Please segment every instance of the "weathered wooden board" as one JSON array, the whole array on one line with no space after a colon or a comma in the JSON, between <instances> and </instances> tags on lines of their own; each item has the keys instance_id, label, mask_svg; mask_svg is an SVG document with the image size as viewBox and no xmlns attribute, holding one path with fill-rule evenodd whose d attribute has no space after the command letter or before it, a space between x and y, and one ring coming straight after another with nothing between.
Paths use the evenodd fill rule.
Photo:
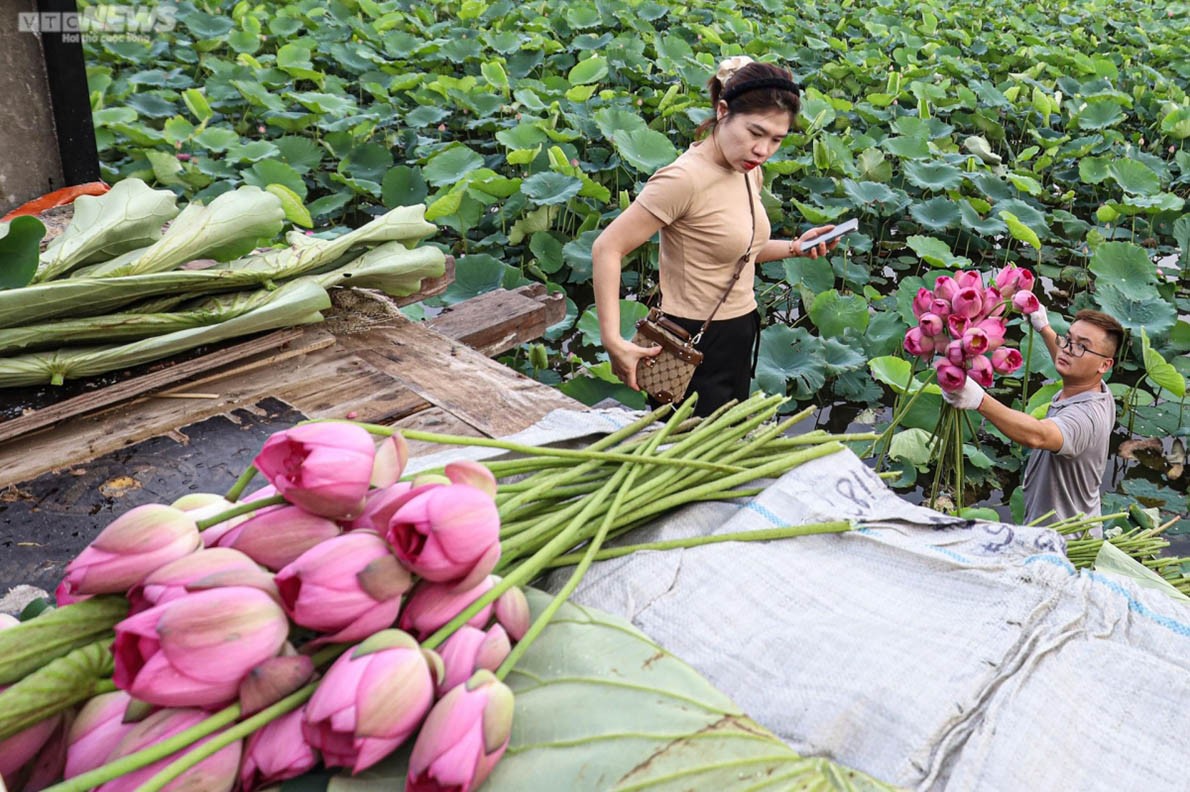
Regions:
<instances>
[{"instance_id":1,"label":"weathered wooden board","mask_svg":"<svg viewBox=\"0 0 1190 792\"><path fill-rule=\"evenodd\" d=\"M563 320L566 310L565 295L561 292L546 296L544 285L536 284L511 291L499 290L483 294L453 306L426 323L435 330L489 356L499 355L531 339L539 338L549 326Z\"/></svg>"}]
</instances>

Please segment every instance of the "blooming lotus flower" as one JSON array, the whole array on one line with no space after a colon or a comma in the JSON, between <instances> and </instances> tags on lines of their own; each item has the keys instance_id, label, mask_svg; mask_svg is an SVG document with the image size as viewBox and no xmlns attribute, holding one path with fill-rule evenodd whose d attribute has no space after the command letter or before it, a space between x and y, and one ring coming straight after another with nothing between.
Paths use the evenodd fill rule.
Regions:
<instances>
[{"instance_id":1,"label":"blooming lotus flower","mask_svg":"<svg viewBox=\"0 0 1190 792\"><path fill-rule=\"evenodd\" d=\"M217 546L236 549L266 568L276 571L291 563L306 551L324 541L340 534L342 530L334 521L311 513L293 505L279 505L266 508L254 513L247 519L221 535L217 541Z\"/></svg>"},{"instance_id":2,"label":"blooming lotus flower","mask_svg":"<svg viewBox=\"0 0 1190 792\"><path fill-rule=\"evenodd\" d=\"M969 365L968 376L975 380L981 387L991 387L994 381L994 376L992 363L989 358L983 355L979 355L971 359Z\"/></svg>"},{"instance_id":3,"label":"blooming lotus flower","mask_svg":"<svg viewBox=\"0 0 1190 792\"><path fill-rule=\"evenodd\" d=\"M133 729L136 724L123 722L125 711L132 700L125 691L116 691L98 695L86 702L67 732L67 752L63 777L68 779L104 765L123 737Z\"/></svg>"},{"instance_id":4,"label":"blooming lotus flower","mask_svg":"<svg viewBox=\"0 0 1190 792\"><path fill-rule=\"evenodd\" d=\"M944 275L939 277L936 281L934 289L935 298L951 302L959 290L959 286L952 277Z\"/></svg>"},{"instance_id":5,"label":"blooming lotus flower","mask_svg":"<svg viewBox=\"0 0 1190 792\"><path fill-rule=\"evenodd\" d=\"M423 582L417 586L402 611L399 623L401 629L423 640L445 625L472 603L493 588L497 580L494 576L488 576L478 585L470 589L459 591L454 585ZM493 611L493 605L489 603L465 623L482 629L489 621Z\"/></svg>"},{"instance_id":6,"label":"blooming lotus flower","mask_svg":"<svg viewBox=\"0 0 1190 792\"><path fill-rule=\"evenodd\" d=\"M936 314L929 312L925 312L919 318L919 326L923 335L930 337L936 336L944 330L944 324L942 318Z\"/></svg>"},{"instance_id":7,"label":"blooming lotus flower","mask_svg":"<svg viewBox=\"0 0 1190 792\"><path fill-rule=\"evenodd\" d=\"M986 333L981 329L977 327L969 327L964 334L961 340L961 345L964 353L968 358L983 354L989 350L989 339Z\"/></svg>"},{"instance_id":8,"label":"blooming lotus flower","mask_svg":"<svg viewBox=\"0 0 1190 792\"><path fill-rule=\"evenodd\" d=\"M1011 374L1020 368L1023 364L1023 360L1022 356L1018 350L1006 347L1002 347L993 351L991 360L992 366L995 371L1002 374Z\"/></svg>"},{"instance_id":9,"label":"blooming lotus flower","mask_svg":"<svg viewBox=\"0 0 1190 792\"><path fill-rule=\"evenodd\" d=\"M390 548L380 536L367 531L352 531L324 542L312 548L278 573L276 578L285 610L296 623L315 630L334 633L319 640L325 642L344 642L358 640L392 625L397 618L403 594L412 587L412 579L408 571L394 557Z\"/></svg>"},{"instance_id":10,"label":"blooming lotus flower","mask_svg":"<svg viewBox=\"0 0 1190 792\"><path fill-rule=\"evenodd\" d=\"M409 458L408 444L401 433L397 432L392 435L381 440L376 449L370 481L371 486L377 488L388 487L396 483L401 476Z\"/></svg>"},{"instance_id":11,"label":"blooming lotus flower","mask_svg":"<svg viewBox=\"0 0 1190 792\"><path fill-rule=\"evenodd\" d=\"M474 672L481 669L496 671L511 652L511 643L508 635L502 626L497 624L485 631L466 624L450 635L441 647L440 652L445 671L443 677L438 686L438 693L442 694L470 679Z\"/></svg>"},{"instance_id":12,"label":"blooming lotus flower","mask_svg":"<svg viewBox=\"0 0 1190 792\"><path fill-rule=\"evenodd\" d=\"M317 515L334 519L349 519L357 515L362 508L372 475L376 448L368 432L358 425L334 422L321 422L301 425L273 435L267 440L254 460L254 465L289 502Z\"/></svg>"},{"instance_id":13,"label":"blooming lotus flower","mask_svg":"<svg viewBox=\"0 0 1190 792\"><path fill-rule=\"evenodd\" d=\"M982 331L986 336L988 340L988 351L993 351L1003 345L1006 328L1004 321L998 318L987 318L977 323L976 327Z\"/></svg>"},{"instance_id":14,"label":"blooming lotus flower","mask_svg":"<svg viewBox=\"0 0 1190 792\"><path fill-rule=\"evenodd\" d=\"M930 310L930 307L934 299L934 294L923 287L918 289L913 302L913 310L915 317L919 318L924 313Z\"/></svg>"},{"instance_id":15,"label":"blooming lotus flower","mask_svg":"<svg viewBox=\"0 0 1190 792\"><path fill-rule=\"evenodd\" d=\"M466 792L477 789L486 779L507 748L512 724L514 706L513 693L489 671L481 670L465 683L451 689L432 709L415 742L410 759L405 792L439 792L444 789Z\"/></svg>"},{"instance_id":16,"label":"blooming lotus flower","mask_svg":"<svg viewBox=\"0 0 1190 792\"><path fill-rule=\"evenodd\" d=\"M235 700L241 681L256 666L279 653L285 642L289 625L282 608L267 594L255 588L234 586L195 592L129 617L116 625L114 683L140 701L167 707L197 706L215 708Z\"/></svg>"},{"instance_id":17,"label":"blooming lotus flower","mask_svg":"<svg viewBox=\"0 0 1190 792\"><path fill-rule=\"evenodd\" d=\"M417 575L434 582L451 583L462 589L473 588L495 567L500 555L499 533L500 521L494 501L486 492L466 484L426 486L412 490L390 520L387 537L401 562Z\"/></svg>"},{"instance_id":18,"label":"blooming lotus flower","mask_svg":"<svg viewBox=\"0 0 1190 792\"><path fill-rule=\"evenodd\" d=\"M978 291L982 291L983 286L981 274L974 270L959 271L953 276L956 283L960 290L965 289L974 289Z\"/></svg>"},{"instance_id":19,"label":"blooming lotus flower","mask_svg":"<svg viewBox=\"0 0 1190 792\"><path fill-rule=\"evenodd\" d=\"M970 320L966 317L953 314L946 317L948 331L953 339L957 339L961 338L970 324Z\"/></svg>"},{"instance_id":20,"label":"blooming lotus flower","mask_svg":"<svg viewBox=\"0 0 1190 792\"><path fill-rule=\"evenodd\" d=\"M933 351L933 343L925 335L921 326L908 329L903 342L903 347L909 354L922 357L931 355Z\"/></svg>"},{"instance_id":21,"label":"blooming lotus flower","mask_svg":"<svg viewBox=\"0 0 1190 792\"><path fill-rule=\"evenodd\" d=\"M398 482L384 488L371 490L367 495L365 505L360 515L353 520L342 524L345 530L351 531L360 530L372 531L382 535L387 531L388 522L397 507L404 502L403 496L414 487L410 482Z\"/></svg>"},{"instance_id":22,"label":"blooming lotus flower","mask_svg":"<svg viewBox=\"0 0 1190 792\"><path fill-rule=\"evenodd\" d=\"M240 781L245 792L249 792L299 776L312 769L318 760L318 755L304 739L301 728L306 713L304 707L281 716L252 734L247 740L240 772Z\"/></svg>"},{"instance_id":23,"label":"blooming lotus flower","mask_svg":"<svg viewBox=\"0 0 1190 792\"><path fill-rule=\"evenodd\" d=\"M163 787L162 792L230 792L235 785L242 748L242 741L235 741L203 760ZM165 709L154 713L135 725L124 737L110 757L110 762L163 741L195 725L208 717L210 713L197 709ZM116 778L98 787L97 792L134 792L169 764L213 737L206 737L196 742L193 747L182 749L182 754L173 754L152 764Z\"/></svg>"},{"instance_id":24,"label":"blooming lotus flower","mask_svg":"<svg viewBox=\"0 0 1190 792\"><path fill-rule=\"evenodd\" d=\"M412 637L398 630L383 630L364 641L356 649L341 656L330 668L307 704L302 729L306 741L321 752L325 765L349 767L356 774L383 759L405 741L420 725L433 700L434 687L442 672L441 661L435 653L422 649Z\"/></svg>"},{"instance_id":25,"label":"blooming lotus flower","mask_svg":"<svg viewBox=\"0 0 1190 792\"><path fill-rule=\"evenodd\" d=\"M936 297L931 303L929 311L945 319L948 317L952 309L952 303L948 300L944 300Z\"/></svg>"},{"instance_id":26,"label":"blooming lotus flower","mask_svg":"<svg viewBox=\"0 0 1190 792\"><path fill-rule=\"evenodd\" d=\"M940 387L947 392L953 392L958 390L965 384L967 377L966 371L944 359L939 359L934 366L937 372L937 380Z\"/></svg>"},{"instance_id":27,"label":"blooming lotus flower","mask_svg":"<svg viewBox=\"0 0 1190 792\"><path fill-rule=\"evenodd\" d=\"M51 784L54 777L60 775L65 755L64 735L66 722L64 714L57 714L40 721L25 729L0 741L0 787L15 790L26 788L39 790Z\"/></svg>"},{"instance_id":28,"label":"blooming lotus flower","mask_svg":"<svg viewBox=\"0 0 1190 792\"><path fill-rule=\"evenodd\" d=\"M56 593L58 604L65 604L76 600L78 596L111 593L123 593L160 567L197 549L201 544L195 521L189 514L162 504L146 504L129 510L115 519L67 566L64 578Z\"/></svg>"},{"instance_id":29,"label":"blooming lotus flower","mask_svg":"<svg viewBox=\"0 0 1190 792\"><path fill-rule=\"evenodd\" d=\"M1032 292L1024 291L1018 291L1013 295L1012 302L1015 308L1025 314L1030 314L1035 312L1040 309L1040 304L1037 298Z\"/></svg>"},{"instance_id":30,"label":"blooming lotus flower","mask_svg":"<svg viewBox=\"0 0 1190 792\"><path fill-rule=\"evenodd\" d=\"M982 293L974 289L963 289L958 291L952 301L952 314L967 319L974 319L981 312L983 305Z\"/></svg>"},{"instance_id":31,"label":"blooming lotus flower","mask_svg":"<svg viewBox=\"0 0 1190 792\"><path fill-rule=\"evenodd\" d=\"M968 356L964 349L961 339L956 339L947 344L945 352L945 359L953 365L962 367Z\"/></svg>"},{"instance_id":32,"label":"blooming lotus flower","mask_svg":"<svg viewBox=\"0 0 1190 792\"><path fill-rule=\"evenodd\" d=\"M495 602L494 613L497 621L506 631L511 638L518 641L523 637L530 627L531 614L528 601L522 589L518 587L512 587L505 591Z\"/></svg>"},{"instance_id":33,"label":"blooming lotus flower","mask_svg":"<svg viewBox=\"0 0 1190 792\"><path fill-rule=\"evenodd\" d=\"M236 550L224 548L203 549L162 566L129 591L130 614L136 614L155 606L180 598L194 591L227 586L247 586L261 590L277 600L279 596L271 575L263 571L251 558Z\"/></svg>"}]
</instances>

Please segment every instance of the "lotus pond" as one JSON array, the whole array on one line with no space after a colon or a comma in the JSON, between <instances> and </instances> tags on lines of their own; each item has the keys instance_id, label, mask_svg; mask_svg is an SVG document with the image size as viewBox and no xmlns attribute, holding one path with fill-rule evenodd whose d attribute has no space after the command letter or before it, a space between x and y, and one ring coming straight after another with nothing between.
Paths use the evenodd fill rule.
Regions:
<instances>
[{"instance_id":1,"label":"lotus pond","mask_svg":"<svg viewBox=\"0 0 1190 792\"><path fill-rule=\"evenodd\" d=\"M493 288L538 280L568 294L568 318L505 362L589 404L611 397L639 407L639 397L614 381L600 348L591 290L591 241L655 169L674 159L708 111L702 87L721 57L742 53L787 64L805 89L801 123L766 167L766 202L776 236L854 215L862 228L826 264L795 259L765 265L756 285L766 319L755 386L793 397L788 409L818 403L822 425L882 428L913 373L900 348L915 292L943 272L1018 264L1038 273L1055 328L1078 308L1094 307L1118 317L1132 336L1110 379L1120 408L1104 510L1123 510L1136 501L1173 534L1190 533L1184 460L1190 413L1185 403L1190 344L1190 149L1190 36L1190 5L1126 0L1039 4L996 0L845 2L594 0L463 0L310 0L284 3L182 2L172 31L140 37L94 37L86 43L94 118L106 180L135 176L203 201L243 184L287 187L289 221L329 236L398 205L424 202L441 233L433 240L457 257L457 281L428 311ZM1011 514L1024 454L991 429L966 447L970 501ZM907 494L928 474L926 436L933 427L941 399L927 392L907 415L886 459ZM1035 344L1021 375L999 378L996 395L1022 409L1041 411L1056 387L1042 344ZM648 288L656 268L656 245L635 254L625 267L624 331L645 311L634 296Z\"/></svg>"}]
</instances>

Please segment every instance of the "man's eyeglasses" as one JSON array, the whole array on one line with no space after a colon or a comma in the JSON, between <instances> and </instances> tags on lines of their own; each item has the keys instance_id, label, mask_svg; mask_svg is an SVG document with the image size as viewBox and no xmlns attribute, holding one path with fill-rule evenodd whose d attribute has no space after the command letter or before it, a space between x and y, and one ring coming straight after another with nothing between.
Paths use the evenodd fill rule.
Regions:
<instances>
[{"instance_id":1,"label":"man's eyeglasses","mask_svg":"<svg viewBox=\"0 0 1190 792\"><path fill-rule=\"evenodd\" d=\"M1060 347L1066 350L1074 357L1081 357L1088 353L1101 357L1110 359L1112 356L1097 352L1089 348L1083 343L1074 341L1068 336L1058 336L1057 340Z\"/></svg>"}]
</instances>

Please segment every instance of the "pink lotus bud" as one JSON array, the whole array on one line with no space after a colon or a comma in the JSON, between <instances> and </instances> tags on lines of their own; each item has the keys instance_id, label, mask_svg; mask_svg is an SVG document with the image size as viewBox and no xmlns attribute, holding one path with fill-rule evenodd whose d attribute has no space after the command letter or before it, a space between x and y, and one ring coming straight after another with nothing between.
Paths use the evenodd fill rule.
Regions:
<instances>
[{"instance_id":1,"label":"pink lotus bud","mask_svg":"<svg viewBox=\"0 0 1190 792\"><path fill-rule=\"evenodd\" d=\"M945 355L947 347L950 345L951 339L948 333L941 333L933 337L925 340L932 343L933 348L932 350L935 355Z\"/></svg>"},{"instance_id":2,"label":"pink lotus bud","mask_svg":"<svg viewBox=\"0 0 1190 792\"><path fill-rule=\"evenodd\" d=\"M983 286L981 273L973 270L961 271L955 274L954 279L960 290L967 289L975 289L978 291L982 291Z\"/></svg>"},{"instance_id":3,"label":"pink lotus bud","mask_svg":"<svg viewBox=\"0 0 1190 792\"><path fill-rule=\"evenodd\" d=\"M1003 309L1004 300L999 290L994 287L989 287L984 290L982 308L978 318L982 319L991 316L999 314Z\"/></svg>"},{"instance_id":4,"label":"pink lotus bud","mask_svg":"<svg viewBox=\"0 0 1190 792\"><path fill-rule=\"evenodd\" d=\"M958 291L952 301L952 316L957 316L972 320L981 312L983 304L982 293L974 289L963 289Z\"/></svg>"},{"instance_id":5,"label":"pink lotus bud","mask_svg":"<svg viewBox=\"0 0 1190 792\"><path fill-rule=\"evenodd\" d=\"M221 538L240 524L249 519L253 514L242 514L228 520L209 526L201 532L203 543L207 548L217 546ZM278 491L271 485L266 485L240 498L241 504L276 496ZM196 520L212 517L220 512L209 512L205 509L195 515Z\"/></svg>"},{"instance_id":6,"label":"pink lotus bud","mask_svg":"<svg viewBox=\"0 0 1190 792\"><path fill-rule=\"evenodd\" d=\"M271 575L265 572L249 557L238 551L225 548L212 548L198 551L162 566L129 591L130 616L155 606L180 598L191 592L207 589L230 586L246 586L259 589L279 601L279 596Z\"/></svg>"},{"instance_id":7,"label":"pink lotus bud","mask_svg":"<svg viewBox=\"0 0 1190 792\"><path fill-rule=\"evenodd\" d=\"M372 474L376 448L369 433L359 425L337 422L321 422L302 425L271 435L254 460L255 466L289 502L315 514L333 519L351 519L361 511Z\"/></svg>"},{"instance_id":8,"label":"pink lotus bud","mask_svg":"<svg viewBox=\"0 0 1190 792\"><path fill-rule=\"evenodd\" d=\"M932 301L929 311L945 319L951 312L951 305L950 301L936 298Z\"/></svg>"},{"instance_id":9,"label":"pink lotus bud","mask_svg":"<svg viewBox=\"0 0 1190 792\"><path fill-rule=\"evenodd\" d=\"M289 625L284 612L271 597L258 589L236 586L195 592L129 617L116 625L114 683L137 699L164 707L193 706L216 708L235 700L242 680L255 667L279 653L286 640Z\"/></svg>"},{"instance_id":10,"label":"pink lotus bud","mask_svg":"<svg viewBox=\"0 0 1190 792\"><path fill-rule=\"evenodd\" d=\"M467 484L486 493L490 497L494 499L497 493L497 483L495 477L488 468L478 462L470 460L462 460L446 464L444 471L447 478L452 484Z\"/></svg>"},{"instance_id":11,"label":"pink lotus bud","mask_svg":"<svg viewBox=\"0 0 1190 792\"><path fill-rule=\"evenodd\" d=\"M444 474L436 473L420 473L412 478L412 485L414 489L419 489L431 485L447 485L452 483Z\"/></svg>"},{"instance_id":12,"label":"pink lotus bud","mask_svg":"<svg viewBox=\"0 0 1190 792\"><path fill-rule=\"evenodd\" d=\"M240 772L240 782L245 792L249 792L299 776L312 769L318 761L318 755L306 742L302 733L302 725L305 715L305 707L279 717L252 734L247 740Z\"/></svg>"},{"instance_id":13,"label":"pink lotus bud","mask_svg":"<svg viewBox=\"0 0 1190 792\"><path fill-rule=\"evenodd\" d=\"M242 741L235 741L203 760L163 787L162 792L189 792L196 789L205 792L230 792L235 784L242 751ZM136 724L120 742L108 761L113 761L161 742L198 724L211 714L200 709L162 709ZM152 764L119 777L98 787L97 792L134 792L169 764L213 738L209 736L182 750Z\"/></svg>"},{"instance_id":14,"label":"pink lotus bud","mask_svg":"<svg viewBox=\"0 0 1190 792\"><path fill-rule=\"evenodd\" d=\"M433 700L435 681L441 677L441 661L435 653L422 649L412 637L398 630L383 630L370 637L353 650L339 657L327 672L306 707L302 731L307 743L321 751L325 765L349 767L357 773L378 762L402 744L420 725Z\"/></svg>"},{"instance_id":15,"label":"pink lotus bud","mask_svg":"<svg viewBox=\"0 0 1190 792\"><path fill-rule=\"evenodd\" d=\"M965 384L967 377L965 370L960 367L955 365L944 359L940 359L934 363L937 374L937 380L940 387L947 392L953 392L958 390Z\"/></svg>"},{"instance_id":16,"label":"pink lotus bud","mask_svg":"<svg viewBox=\"0 0 1190 792\"><path fill-rule=\"evenodd\" d=\"M387 531L388 522L397 507L404 502L403 496L414 487L410 482L398 482L387 487L371 490L366 497L364 509L358 517L351 521L341 523L346 531L364 530L372 531L382 535Z\"/></svg>"},{"instance_id":17,"label":"pink lotus bud","mask_svg":"<svg viewBox=\"0 0 1190 792\"><path fill-rule=\"evenodd\" d=\"M495 671L511 652L511 644L508 635L502 626L496 624L486 631L465 625L452 634L442 645L440 651L445 671L437 689L440 695L470 679L474 672L481 669Z\"/></svg>"},{"instance_id":18,"label":"pink lotus bud","mask_svg":"<svg viewBox=\"0 0 1190 792\"><path fill-rule=\"evenodd\" d=\"M913 310L915 317L919 318L924 313L930 310L930 307L934 299L933 293L925 288L919 288L913 302Z\"/></svg>"},{"instance_id":19,"label":"pink lotus bud","mask_svg":"<svg viewBox=\"0 0 1190 792\"><path fill-rule=\"evenodd\" d=\"M86 702L71 726L67 738L68 747L63 777L68 779L96 768L107 762L108 758L125 735L133 729L136 724L123 722L124 714L131 699L123 690L98 695Z\"/></svg>"},{"instance_id":20,"label":"pink lotus bud","mask_svg":"<svg viewBox=\"0 0 1190 792\"><path fill-rule=\"evenodd\" d=\"M465 683L451 689L432 709L415 742L409 764L405 792L438 792L446 789L469 792L480 787L507 749L514 712L513 693L489 671L481 670Z\"/></svg>"},{"instance_id":21,"label":"pink lotus bud","mask_svg":"<svg viewBox=\"0 0 1190 792\"><path fill-rule=\"evenodd\" d=\"M929 356L933 351L933 345L924 334L922 328L918 327L908 329L903 342L903 347L909 354L920 357Z\"/></svg>"},{"instance_id":22,"label":"pink lotus bud","mask_svg":"<svg viewBox=\"0 0 1190 792\"><path fill-rule=\"evenodd\" d=\"M269 658L251 670L241 683L239 690L239 699L242 717L252 715L276 703L299 689L313 676L314 670L313 662L309 656L294 654Z\"/></svg>"},{"instance_id":23,"label":"pink lotus bud","mask_svg":"<svg viewBox=\"0 0 1190 792\"><path fill-rule=\"evenodd\" d=\"M194 519L183 511L159 504L146 504L129 510L115 519L67 566L65 576L56 593L58 604L74 601L75 596L125 592L159 567L196 550L202 544Z\"/></svg>"},{"instance_id":24,"label":"pink lotus bud","mask_svg":"<svg viewBox=\"0 0 1190 792\"><path fill-rule=\"evenodd\" d=\"M968 358L983 354L989 350L989 340L987 335L984 331L977 327L969 327L964 334L961 340L962 348L964 353Z\"/></svg>"},{"instance_id":25,"label":"pink lotus bud","mask_svg":"<svg viewBox=\"0 0 1190 792\"><path fill-rule=\"evenodd\" d=\"M339 535L342 529L332 520L312 514L296 506L288 505L279 505L266 508L254 513L247 519L222 535L216 544L221 547L234 548L268 569L276 571L291 563L306 551L324 541Z\"/></svg>"},{"instance_id":26,"label":"pink lotus bud","mask_svg":"<svg viewBox=\"0 0 1190 792\"><path fill-rule=\"evenodd\" d=\"M399 625L401 629L423 640L445 625L472 603L493 588L497 579L489 575L478 586L460 592L453 584L420 583L409 598L401 614ZM488 624L493 610L493 605L488 605L467 621L468 625L482 629Z\"/></svg>"},{"instance_id":27,"label":"pink lotus bud","mask_svg":"<svg viewBox=\"0 0 1190 792\"><path fill-rule=\"evenodd\" d=\"M370 483L372 487L379 488L389 487L394 484L400 479L409 458L408 443L398 431L389 437L382 439L377 446L375 455Z\"/></svg>"},{"instance_id":28,"label":"pink lotus bud","mask_svg":"<svg viewBox=\"0 0 1190 792\"><path fill-rule=\"evenodd\" d=\"M970 324L970 320L966 317L953 314L946 317L948 331L951 337L955 339L961 338Z\"/></svg>"},{"instance_id":29,"label":"pink lotus bud","mask_svg":"<svg viewBox=\"0 0 1190 792\"><path fill-rule=\"evenodd\" d=\"M1032 290L1035 280L1033 273L1029 269L1018 267L1014 264L1006 267L998 272L995 278L995 283L997 287L1006 298L1012 297L1017 291L1028 291Z\"/></svg>"},{"instance_id":30,"label":"pink lotus bud","mask_svg":"<svg viewBox=\"0 0 1190 792\"><path fill-rule=\"evenodd\" d=\"M1024 268L1018 268L1017 281L1017 288L1023 291L1032 291L1035 284L1035 277L1031 270Z\"/></svg>"},{"instance_id":31,"label":"pink lotus bud","mask_svg":"<svg viewBox=\"0 0 1190 792\"><path fill-rule=\"evenodd\" d=\"M39 790L51 784L55 775L60 775L65 757L65 746L64 735L67 724L63 713L42 720L23 730L0 741L0 788L6 787L14 791L27 788ZM35 777L40 782L35 785L31 783Z\"/></svg>"},{"instance_id":32,"label":"pink lotus bud","mask_svg":"<svg viewBox=\"0 0 1190 792\"><path fill-rule=\"evenodd\" d=\"M461 589L473 588L495 567L500 555L499 531L500 521L494 501L486 492L465 484L453 484L412 490L390 520L387 536L399 559L413 572L430 581L452 583Z\"/></svg>"},{"instance_id":33,"label":"pink lotus bud","mask_svg":"<svg viewBox=\"0 0 1190 792\"><path fill-rule=\"evenodd\" d=\"M531 614L528 601L522 589L518 587L512 587L504 592L496 601L494 611L497 622L502 626L513 640L519 641L529 629L531 622Z\"/></svg>"},{"instance_id":34,"label":"pink lotus bud","mask_svg":"<svg viewBox=\"0 0 1190 792\"><path fill-rule=\"evenodd\" d=\"M919 318L919 326L923 335L930 337L936 336L943 331L944 325L942 318L936 314L929 312L925 312Z\"/></svg>"},{"instance_id":35,"label":"pink lotus bud","mask_svg":"<svg viewBox=\"0 0 1190 792\"><path fill-rule=\"evenodd\" d=\"M945 352L945 359L953 365L961 367L967 358L961 339L948 342Z\"/></svg>"},{"instance_id":36,"label":"pink lotus bud","mask_svg":"<svg viewBox=\"0 0 1190 792\"><path fill-rule=\"evenodd\" d=\"M979 355L970 360L968 375L983 387L991 387L994 381L993 367L989 358L983 355Z\"/></svg>"},{"instance_id":37,"label":"pink lotus bud","mask_svg":"<svg viewBox=\"0 0 1190 792\"><path fill-rule=\"evenodd\" d=\"M1003 320L998 318L988 318L978 322L977 327L984 332L988 339L988 351L993 351L1003 345L1006 328Z\"/></svg>"},{"instance_id":38,"label":"pink lotus bud","mask_svg":"<svg viewBox=\"0 0 1190 792\"><path fill-rule=\"evenodd\" d=\"M1011 374L1020 368L1023 364L1023 358L1018 350L1006 347L1002 347L992 352L992 366L995 371L1002 374Z\"/></svg>"},{"instance_id":39,"label":"pink lotus bud","mask_svg":"<svg viewBox=\"0 0 1190 792\"><path fill-rule=\"evenodd\" d=\"M391 626L396 620L404 593L412 587L412 579L408 571L394 557L390 548L380 536L368 531L352 531L324 542L312 548L278 573L276 579L286 611L295 622L307 628L334 634L320 638L319 642L341 642L354 641Z\"/></svg>"},{"instance_id":40,"label":"pink lotus bud","mask_svg":"<svg viewBox=\"0 0 1190 792\"><path fill-rule=\"evenodd\" d=\"M938 278L935 284L934 293L936 298L951 302L955 296L959 291L959 286L952 277L944 275Z\"/></svg>"},{"instance_id":41,"label":"pink lotus bud","mask_svg":"<svg viewBox=\"0 0 1190 792\"><path fill-rule=\"evenodd\" d=\"M1025 314L1030 314L1036 311L1040 308L1040 304L1037 298L1032 292L1024 291L1018 291L1013 295L1012 302L1015 308Z\"/></svg>"}]
</instances>

